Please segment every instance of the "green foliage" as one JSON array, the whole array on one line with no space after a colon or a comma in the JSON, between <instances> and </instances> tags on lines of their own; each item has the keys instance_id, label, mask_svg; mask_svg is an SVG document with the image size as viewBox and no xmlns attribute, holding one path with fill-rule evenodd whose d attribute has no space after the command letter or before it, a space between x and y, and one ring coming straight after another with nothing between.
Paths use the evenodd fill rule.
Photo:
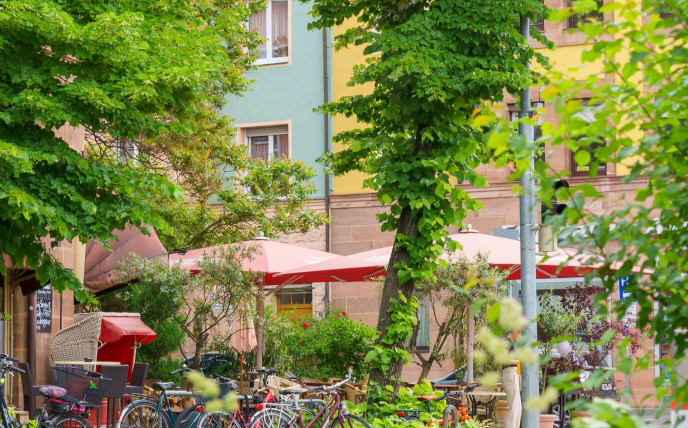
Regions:
<instances>
[{"instance_id":1,"label":"green foliage","mask_svg":"<svg viewBox=\"0 0 688 428\"><path fill-rule=\"evenodd\" d=\"M415 295L420 299L428 297L431 308L431 318L438 324L438 332L433 342L429 344L431 351L429 355L416 350L415 353L423 369L419 379L423 379L435 362L441 363L451 355L455 363L455 367L461 367L466 364L463 346L463 341L466 336L466 320L468 316L473 316L476 325L487 324L486 309L498 296L506 293L505 274L498 268L490 267L484 255L477 255L473 261L463 256L451 261L447 267L438 269L435 280L425 282ZM461 348L458 352L447 345L449 338L457 337Z\"/></svg>"},{"instance_id":2,"label":"green foliage","mask_svg":"<svg viewBox=\"0 0 688 428\"><path fill-rule=\"evenodd\" d=\"M420 401L415 397L422 396L434 396L439 397L443 395L443 390L434 390L427 380L417 384L412 388L400 388L396 396L390 386L382 389L377 385L373 385L373 389L378 390L378 399L358 404L351 408L351 412L365 419L374 428L389 428L403 426L407 427L422 428L430 426L437 426L437 421L442 420L444 410L447 404L445 400L430 401L431 413L427 412L425 402ZM411 410L422 410L419 420L407 421L396 414L400 411L408 411ZM468 420L458 426L469 428L478 428L488 425L479 423L473 420Z\"/></svg>"},{"instance_id":3,"label":"green foliage","mask_svg":"<svg viewBox=\"0 0 688 428\"><path fill-rule=\"evenodd\" d=\"M152 286L147 277L141 282L135 282L124 288L98 298L99 309L105 312L131 312L140 313L142 321L157 333L156 339L149 343L141 345L137 352L137 359L149 363L149 372L155 372L155 366L179 346L179 342L184 340L184 334L175 318L176 314L181 310L183 302L182 289L166 288L163 293L158 286ZM167 379L167 377L150 377L154 379Z\"/></svg>"},{"instance_id":4,"label":"green foliage","mask_svg":"<svg viewBox=\"0 0 688 428\"><path fill-rule=\"evenodd\" d=\"M201 105L221 105L226 93L238 93L248 85L242 74L253 64L252 48L258 44L257 35L243 24L259 5L232 0L213 2L182 1L169 4L149 0L113 2L69 2L31 0L2 2L0 13L0 208L0 252L8 254L16 266L33 268L40 283L50 282L57 290L72 289L80 301L88 297L74 276L46 253L41 238L70 241L111 238L113 229L123 229L126 223L137 225L144 223L160 230L165 227L162 218L151 210L147 202L152 193L178 199L181 195L178 188L159 176L134 171L86 157L70 147L52 131L65 125L82 126L90 133L106 133L119 138L136 138L172 131L187 135L194 126L187 120ZM0 273L5 274L6 268L2 264Z\"/></svg>"},{"instance_id":5,"label":"green foliage","mask_svg":"<svg viewBox=\"0 0 688 428\"><path fill-rule=\"evenodd\" d=\"M136 278L139 285L156 290L161 296L166 308L161 311L166 316L172 314L173 320L179 327L179 334L176 338L183 355L182 340L182 333L195 344L193 368L197 370L201 361L201 354L209 342L211 331L223 322L225 326L234 314L246 317L250 316L250 311L244 308L251 308L255 286L255 273L242 271L241 260L249 256L254 249L240 246L226 246L197 260L198 272L182 268L178 265L168 266L166 262L149 259L143 259L133 254L120 263L117 279L124 281Z\"/></svg>"},{"instance_id":6,"label":"green foliage","mask_svg":"<svg viewBox=\"0 0 688 428\"><path fill-rule=\"evenodd\" d=\"M372 367L376 368L383 372L387 372L392 362L397 360L401 360L406 364L411 361L407 351L403 348L393 345L397 343L410 340L413 336L414 329L417 323L416 315L418 308L417 298L415 296L409 301L403 294L399 293L399 299L390 299L391 305L388 312L392 322L391 326L387 329L387 333L381 338L365 356L365 361L370 362Z\"/></svg>"},{"instance_id":7,"label":"green foliage","mask_svg":"<svg viewBox=\"0 0 688 428\"><path fill-rule=\"evenodd\" d=\"M325 214L308 209L307 204L316 188L312 180L316 171L304 163L287 158L271 159L268 163L249 157L247 144L236 144L231 120L213 107L198 107L198 112L187 120L195 129L190 135L170 132L148 138L124 139L109 135L91 134L91 157L103 162L123 165L127 168L142 173L150 172L169 179L182 187L187 197L183 200L159 192L149 194L150 206L172 227L157 232L166 248L195 248L251 239L261 232L269 237L296 232L305 232L325 223ZM218 205L224 205L224 210L217 209Z\"/></svg>"},{"instance_id":8,"label":"green foliage","mask_svg":"<svg viewBox=\"0 0 688 428\"><path fill-rule=\"evenodd\" d=\"M571 308L566 308L562 303L562 297L554 294L550 291L539 297L539 304L540 310L537 325L539 334L541 333L545 341L541 344L540 349L545 356L551 354L553 348L556 343L567 340L572 341L574 333L576 333L582 319L586 314L578 310L575 301Z\"/></svg>"},{"instance_id":9,"label":"green foliage","mask_svg":"<svg viewBox=\"0 0 688 428\"><path fill-rule=\"evenodd\" d=\"M281 338L273 337L274 340L280 340L272 345L281 344L289 356L289 370L299 377L307 377L325 380L331 377L343 377L350 366L353 370L353 376L360 379L367 375L369 364L363 359L371 348L373 340L377 337L374 329L366 325L360 320L354 321L339 310L327 310L324 317L308 316L298 316L291 314L284 314L268 321L266 331L270 331L270 335L279 331L287 334ZM276 323L281 328L273 328ZM283 326L288 319L288 326Z\"/></svg>"},{"instance_id":10,"label":"green foliage","mask_svg":"<svg viewBox=\"0 0 688 428\"><path fill-rule=\"evenodd\" d=\"M602 399L596 398L585 409L591 413L592 417L577 418L573 418L572 425L573 428L597 427L602 428L643 428L650 427L650 424L646 423L642 416L632 411L628 404L609 399Z\"/></svg>"},{"instance_id":11,"label":"green foliage","mask_svg":"<svg viewBox=\"0 0 688 428\"><path fill-rule=\"evenodd\" d=\"M688 318L688 289L684 286L688 265L686 217L688 210L688 167L685 161L688 154L688 88L685 84L688 74L686 0L645 0L641 2L608 2L603 6L608 12L614 9L614 19L581 24L578 30L587 36L589 44L581 55L581 64L595 68L601 63L603 69L582 81L551 71L551 84L540 92L546 102L554 106L560 119L557 124L543 123L543 139L554 148L566 147L578 153L591 151L591 145L603 142L603 146L595 149L588 176L592 179L598 175L598 166L604 164L615 166L626 194L619 203L603 212L589 210L605 197L588 183L557 191L556 200L570 200L565 216L551 216L550 222L561 229L565 244L586 250L590 264L597 264L590 276L602 278L604 290L601 296L605 300L612 296L618 281L635 272L623 289L630 292L630 298L613 302L611 307L600 306L601 314L622 318L631 303L638 305L637 326L642 330L649 328L650 337L663 338L677 347L672 354L674 361L682 359L688 350L688 337L683 330ZM553 181L569 172L554 172L546 162L538 161L535 170L542 200L549 204L554 195ZM658 388L656 399L668 394L679 403L688 403L688 383L682 383L670 367L668 385ZM521 161L529 154L517 140L510 146ZM578 164L587 163L588 156L575 154ZM551 19L564 20L570 12L554 14ZM588 11L596 8L595 2L587 1L585 6ZM674 14L660 17L659 10L668 10ZM639 274L639 268L650 268L652 273ZM518 171L524 171L525 163L517 162ZM589 97L589 102L583 103L577 96Z\"/></svg>"},{"instance_id":12,"label":"green foliage","mask_svg":"<svg viewBox=\"0 0 688 428\"><path fill-rule=\"evenodd\" d=\"M141 362L147 362L149 366L147 375L147 379L164 381L168 382L171 381L180 386L180 375L170 375L170 372L180 368L179 359L172 358L169 354L165 357L155 360L140 358ZM137 354L137 360L139 359Z\"/></svg>"},{"instance_id":13,"label":"green foliage","mask_svg":"<svg viewBox=\"0 0 688 428\"><path fill-rule=\"evenodd\" d=\"M514 94L531 85L537 76L524 65L534 59L545 60L525 45L517 30L520 15L544 12L542 3L534 0L510 1L449 0L416 2L403 8L372 0L349 5L325 0L313 0L314 27L324 27L343 22L347 18L357 19L358 25L336 38L335 48L362 44L369 55L365 65L355 68L350 82L352 86L374 83L374 90L366 95L352 95L322 107L323 112L356 117L364 126L360 129L339 133L334 139L346 148L327 157L335 174L358 170L372 175L364 184L377 192L379 202L390 206L390 213L378 215L384 231L397 230L404 210L414 219L419 229L418 237L398 236L396 246L406 248L410 259L398 267L400 283L432 278L448 226L462 224L469 211L480 209L482 205L452 183L453 179L479 187L488 186L487 180L474 169L489 160L482 127L471 122L473 111L483 104L502 100L504 89Z\"/></svg>"},{"instance_id":14,"label":"green foliage","mask_svg":"<svg viewBox=\"0 0 688 428\"><path fill-rule=\"evenodd\" d=\"M349 18L359 24L335 38L335 49L362 45L367 56L365 64L354 68L349 84L360 89L360 95L347 96L321 107L322 112L334 115L355 116L362 126L358 129L342 132L333 137L344 149L325 157L335 174L360 171L370 176L363 184L377 193L378 201L390 209L378 215L383 231L396 231L394 248L386 278L378 325L383 343L376 349L382 360L370 376L378 382L396 382L401 364L407 357L403 347L410 345L410 336L404 337L405 342L389 342L386 330L395 324L389 321L395 312L388 310L389 299L401 292L410 299L414 286L434 277L439 257L445 248L456 250L456 243L446 239L449 226L464 227L463 222L468 213L482 208L482 204L456 183L482 187L488 186L487 179L475 169L491 159L482 125L471 120L481 105L502 101L505 89L514 94L532 85L538 76L527 67L531 61L545 62L518 33L519 16L545 12L541 1L425 0L402 5L376 0L345 3L329 0L312 0L314 21L309 27L320 28L341 24ZM393 368L391 377L386 375L384 368Z\"/></svg>"}]
</instances>

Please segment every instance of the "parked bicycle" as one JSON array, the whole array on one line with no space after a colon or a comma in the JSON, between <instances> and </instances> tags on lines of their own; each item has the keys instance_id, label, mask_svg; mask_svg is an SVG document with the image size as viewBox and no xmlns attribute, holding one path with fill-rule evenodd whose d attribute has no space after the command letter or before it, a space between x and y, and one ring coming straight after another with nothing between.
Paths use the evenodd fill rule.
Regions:
<instances>
[{"instance_id":1,"label":"parked bicycle","mask_svg":"<svg viewBox=\"0 0 688 428\"><path fill-rule=\"evenodd\" d=\"M455 426L459 423L462 423L471 418L467 412L466 406L462 398L462 394L473 391L478 385L467 386L457 391L444 393L442 396L417 396L416 399L425 404L426 409L398 409L395 414L406 421L419 420L423 414L432 415L432 407L430 403L445 400L448 398L452 398L456 401L456 405L447 404L444 411L442 420L432 421L437 423L446 427L450 426Z\"/></svg>"},{"instance_id":2,"label":"parked bicycle","mask_svg":"<svg viewBox=\"0 0 688 428\"><path fill-rule=\"evenodd\" d=\"M178 389L173 382L155 382L152 386L153 390L159 392L159 396L141 395L136 394L124 399L129 402L121 412L115 428L188 428L196 426L202 417L205 407L202 403L196 403L179 412L173 412L170 397L197 397L194 392ZM183 373L190 370L187 366L169 373L172 375Z\"/></svg>"},{"instance_id":3,"label":"parked bicycle","mask_svg":"<svg viewBox=\"0 0 688 428\"><path fill-rule=\"evenodd\" d=\"M370 428L369 424L359 417L349 413L345 402L341 400L337 389L352 381L351 372L341 382L334 384L308 388L309 391L321 391L329 396L328 401L322 406L311 420L303 415L308 413L299 406L298 391L287 389L281 390L280 394L292 395L291 404L284 403L267 405L252 418L250 428L311 428L315 426L333 428L338 426L344 428Z\"/></svg>"},{"instance_id":4,"label":"parked bicycle","mask_svg":"<svg viewBox=\"0 0 688 428\"><path fill-rule=\"evenodd\" d=\"M87 419L89 415L89 408L100 404L100 399L109 379L104 377L98 373L87 371L79 367L71 367L65 368L54 368L65 371L57 376L58 380L65 380L65 386L69 383L69 390L57 385L47 385L38 389L45 399L42 408L38 410L35 416L38 428L92 428ZM11 372L26 373L22 369L12 366L18 359L10 357L5 354L0 354L0 401L2 427L21 427L20 423L14 418L9 415L8 408L4 398L5 377Z\"/></svg>"}]
</instances>

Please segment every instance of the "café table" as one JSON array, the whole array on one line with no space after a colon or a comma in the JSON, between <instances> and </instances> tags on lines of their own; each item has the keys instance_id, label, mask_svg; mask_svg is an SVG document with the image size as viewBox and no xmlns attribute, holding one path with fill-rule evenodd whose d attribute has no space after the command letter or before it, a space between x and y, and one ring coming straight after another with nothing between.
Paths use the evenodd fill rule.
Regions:
<instances>
[{"instance_id":1,"label":"caf\u00e9 table","mask_svg":"<svg viewBox=\"0 0 688 428\"><path fill-rule=\"evenodd\" d=\"M482 401L478 404L486 404L486 413L485 417L488 419L492 419L492 414L494 410L496 403L499 397L506 397L506 393L502 392L494 391L472 391L472 392L463 393L467 398L470 404L471 412L471 417L476 417L477 413L477 409L478 403L477 399L483 398L488 398L487 402Z\"/></svg>"}]
</instances>

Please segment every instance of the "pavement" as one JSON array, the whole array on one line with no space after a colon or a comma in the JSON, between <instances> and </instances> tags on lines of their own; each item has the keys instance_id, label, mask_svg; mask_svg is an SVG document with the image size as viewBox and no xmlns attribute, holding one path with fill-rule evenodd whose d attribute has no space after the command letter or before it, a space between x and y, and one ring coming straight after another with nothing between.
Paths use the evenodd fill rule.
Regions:
<instances>
[{"instance_id":1,"label":"pavement","mask_svg":"<svg viewBox=\"0 0 688 428\"><path fill-rule=\"evenodd\" d=\"M662 427L669 427L671 420L671 410L667 409L660 415L656 416L656 408L638 408L636 409L632 409L635 413L641 416L643 420L652 426Z\"/></svg>"}]
</instances>

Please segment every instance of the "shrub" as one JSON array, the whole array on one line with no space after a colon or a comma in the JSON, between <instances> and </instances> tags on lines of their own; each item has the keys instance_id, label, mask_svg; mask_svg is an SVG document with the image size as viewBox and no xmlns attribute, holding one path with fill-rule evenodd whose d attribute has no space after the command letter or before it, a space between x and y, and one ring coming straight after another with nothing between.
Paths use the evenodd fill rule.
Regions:
<instances>
[{"instance_id":1,"label":"shrub","mask_svg":"<svg viewBox=\"0 0 688 428\"><path fill-rule=\"evenodd\" d=\"M303 316L284 314L266 320L266 351L268 347L268 339L272 342L269 347L282 349L287 352L282 361L295 376L319 379L326 379L330 377L343 377L350 366L353 370L353 375L358 378L363 378L367 373L368 365L365 361L365 356L372 348L372 343L377 335L376 330L360 321L354 321L341 311L327 308L323 317Z\"/></svg>"}]
</instances>

